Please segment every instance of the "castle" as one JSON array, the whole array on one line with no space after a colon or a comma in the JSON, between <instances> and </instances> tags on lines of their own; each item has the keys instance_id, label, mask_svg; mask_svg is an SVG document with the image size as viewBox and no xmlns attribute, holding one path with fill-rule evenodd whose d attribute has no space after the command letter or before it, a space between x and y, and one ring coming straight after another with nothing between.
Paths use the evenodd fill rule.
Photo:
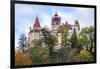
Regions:
<instances>
[{"instance_id":1,"label":"castle","mask_svg":"<svg viewBox=\"0 0 100 69\"><path fill-rule=\"evenodd\" d=\"M68 24L67 20L64 25L64 22L62 25L61 22L61 18L62 17L58 16L57 11L52 18L51 21L51 28L50 33L55 36L56 36L57 40L57 44L61 45L61 39L62 41L61 37L62 39L61 32L61 28L62 26L66 27L65 29L65 31L67 27L69 33L70 33L70 36L73 32L75 28L77 36L79 36L80 25L78 21L79 20L76 20L74 25ZM41 39L42 31L41 33L42 26L41 28L40 22L38 17L36 17L36 19L34 23L32 29L30 26L30 30L28 34L28 46L30 47L34 47L34 39L35 41ZM44 43L43 46L45 45Z\"/></svg>"}]
</instances>

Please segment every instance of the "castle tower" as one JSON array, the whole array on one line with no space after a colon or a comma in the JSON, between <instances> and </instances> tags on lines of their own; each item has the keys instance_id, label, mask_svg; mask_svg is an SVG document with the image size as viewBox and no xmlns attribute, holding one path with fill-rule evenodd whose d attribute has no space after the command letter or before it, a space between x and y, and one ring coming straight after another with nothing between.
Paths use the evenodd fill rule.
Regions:
<instances>
[{"instance_id":1,"label":"castle tower","mask_svg":"<svg viewBox=\"0 0 100 69\"><path fill-rule=\"evenodd\" d=\"M75 24L78 28L79 31L80 29L80 25L78 19L77 21L76 19Z\"/></svg>"},{"instance_id":2,"label":"castle tower","mask_svg":"<svg viewBox=\"0 0 100 69\"><path fill-rule=\"evenodd\" d=\"M61 23L61 17L58 16L57 11L52 18L51 23L51 28L52 32L57 32L59 27L60 27Z\"/></svg>"},{"instance_id":3,"label":"castle tower","mask_svg":"<svg viewBox=\"0 0 100 69\"><path fill-rule=\"evenodd\" d=\"M79 33L80 29L79 21L77 20L75 20L74 28L76 31L77 36L79 37Z\"/></svg>"},{"instance_id":4,"label":"castle tower","mask_svg":"<svg viewBox=\"0 0 100 69\"><path fill-rule=\"evenodd\" d=\"M40 23L38 17L36 17L35 21L32 28L30 26L30 31L28 35L28 46L30 47L34 47L34 41L41 39L40 38L40 34L41 28Z\"/></svg>"},{"instance_id":5,"label":"castle tower","mask_svg":"<svg viewBox=\"0 0 100 69\"><path fill-rule=\"evenodd\" d=\"M36 17L35 23L33 25L33 31L36 32L40 32L41 28L38 17Z\"/></svg>"}]
</instances>

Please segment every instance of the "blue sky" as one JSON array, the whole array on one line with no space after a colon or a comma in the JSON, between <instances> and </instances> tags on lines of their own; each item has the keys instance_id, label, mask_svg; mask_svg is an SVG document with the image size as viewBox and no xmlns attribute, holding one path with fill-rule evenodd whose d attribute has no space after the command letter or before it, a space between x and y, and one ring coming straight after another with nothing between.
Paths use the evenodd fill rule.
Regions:
<instances>
[{"instance_id":1,"label":"blue sky","mask_svg":"<svg viewBox=\"0 0 100 69\"><path fill-rule=\"evenodd\" d=\"M21 34L24 33L27 37L28 35L30 25L32 27L35 21L36 16L38 16L40 23L40 24L43 28L46 24L48 28L51 28L51 18L55 13L57 10L58 15L61 16L61 23L65 23L66 21L70 24L74 24L74 21L77 20L79 21L81 28L88 26L94 25L94 9L92 8L88 8L72 7L66 7L50 6L37 5L21 4L15 4L15 47L19 46L18 45L18 40Z\"/></svg>"}]
</instances>

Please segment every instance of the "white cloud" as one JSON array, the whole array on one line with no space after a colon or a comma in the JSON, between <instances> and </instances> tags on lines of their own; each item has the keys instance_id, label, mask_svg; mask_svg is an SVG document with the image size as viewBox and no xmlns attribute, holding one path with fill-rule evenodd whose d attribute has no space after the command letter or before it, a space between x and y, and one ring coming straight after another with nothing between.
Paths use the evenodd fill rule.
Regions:
<instances>
[{"instance_id":1,"label":"white cloud","mask_svg":"<svg viewBox=\"0 0 100 69\"><path fill-rule=\"evenodd\" d=\"M58 12L59 16L61 16L62 23L65 23L66 21L70 24L74 24L74 22L75 18L72 14L59 11Z\"/></svg>"},{"instance_id":2,"label":"white cloud","mask_svg":"<svg viewBox=\"0 0 100 69\"><path fill-rule=\"evenodd\" d=\"M92 25L94 25L94 9L92 8L77 8L78 12L77 16L78 14L78 17L79 21L80 19L81 27L86 27Z\"/></svg>"}]
</instances>

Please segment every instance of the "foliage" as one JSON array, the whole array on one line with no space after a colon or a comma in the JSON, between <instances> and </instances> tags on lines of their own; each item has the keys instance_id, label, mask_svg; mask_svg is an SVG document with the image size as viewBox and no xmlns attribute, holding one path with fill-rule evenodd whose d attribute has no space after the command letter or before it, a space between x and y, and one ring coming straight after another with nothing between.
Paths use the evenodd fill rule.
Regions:
<instances>
[{"instance_id":1,"label":"foliage","mask_svg":"<svg viewBox=\"0 0 100 69\"><path fill-rule=\"evenodd\" d=\"M22 48L24 52L24 49L26 46L27 39L25 35L26 34L22 34L19 39L19 43L18 41L19 45L19 47L21 50Z\"/></svg>"},{"instance_id":2,"label":"foliage","mask_svg":"<svg viewBox=\"0 0 100 69\"><path fill-rule=\"evenodd\" d=\"M31 56L32 60L32 64L39 64L48 63L48 48L44 47L46 48L37 47L39 48L35 47L32 47L34 48L29 48L29 50L28 51Z\"/></svg>"},{"instance_id":3,"label":"foliage","mask_svg":"<svg viewBox=\"0 0 100 69\"><path fill-rule=\"evenodd\" d=\"M68 36L69 38L68 27L64 26L62 26L61 29L62 41L62 46L66 46L68 43L67 42L69 41Z\"/></svg>"},{"instance_id":4,"label":"foliage","mask_svg":"<svg viewBox=\"0 0 100 69\"><path fill-rule=\"evenodd\" d=\"M91 47L90 46L91 50L95 50L94 47L94 37L92 38L93 33L92 35L93 32L94 34L94 27L90 26L92 27L88 27L82 28L78 39L75 28L71 36L70 41L69 39L69 35L67 27L62 26L61 30L62 40L62 46L63 46L61 50L55 53L55 56L52 51L54 46L55 46L57 42L57 38L49 33L49 32L44 30L43 33L44 33L43 37L44 35L45 43L49 46L47 47L42 47L42 41L40 40L34 40L32 41L34 45L34 47L28 48L29 49L25 52L27 53L19 52L15 52L15 64L18 65L29 65L42 64L61 62L61 63L64 62L73 62L88 61L93 61L94 58L90 51L86 49L87 50L83 49L82 49L85 45L88 49L89 44ZM20 37L19 42L19 48L22 49L25 47L26 47L26 37L23 33ZM69 48L66 46L68 45L68 41L71 42L71 47Z\"/></svg>"},{"instance_id":5,"label":"foliage","mask_svg":"<svg viewBox=\"0 0 100 69\"><path fill-rule=\"evenodd\" d=\"M49 37L49 42L48 43L52 46L54 46L56 44L57 40L57 38L55 36L51 35L50 39Z\"/></svg>"},{"instance_id":6,"label":"foliage","mask_svg":"<svg viewBox=\"0 0 100 69\"><path fill-rule=\"evenodd\" d=\"M48 32L44 27L41 31L42 31L45 41L45 42L48 46L49 50L49 56L53 55L52 54L52 52L53 48L57 41L56 37L50 34L49 30Z\"/></svg>"},{"instance_id":7,"label":"foliage","mask_svg":"<svg viewBox=\"0 0 100 69\"><path fill-rule=\"evenodd\" d=\"M92 57L91 53L86 50L82 50L81 49L80 54L81 61L89 61L93 60L93 55Z\"/></svg>"},{"instance_id":8,"label":"foliage","mask_svg":"<svg viewBox=\"0 0 100 69\"><path fill-rule=\"evenodd\" d=\"M57 41L57 38L55 36L51 35L50 36L48 40L47 41L49 42L47 42L49 50L49 56L52 56L53 47L54 47Z\"/></svg>"},{"instance_id":9,"label":"foliage","mask_svg":"<svg viewBox=\"0 0 100 69\"><path fill-rule=\"evenodd\" d=\"M76 48L78 44L78 39L76 34L76 30L74 28L74 30L71 37L70 42L71 40L71 46L72 48Z\"/></svg>"},{"instance_id":10,"label":"foliage","mask_svg":"<svg viewBox=\"0 0 100 69\"><path fill-rule=\"evenodd\" d=\"M31 65L32 64L32 60L28 54L17 51L15 53L15 64L16 66L25 65Z\"/></svg>"},{"instance_id":11,"label":"foliage","mask_svg":"<svg viewBox=\"0 0 100 69\"><path fill-rule=\"evenodd\" d=\"M34 39L32 42L34 47L41 47L42 44L42 40L38 39Z\"/></svg>"},{"instance_id":12,"label":"foliage","mask_svg":"<svg viewBox=\"0 0 100 69\"><path fill-rule=\"evenodd\" d=\"M82 29L80 33L80 42L83 46L87 47L89 42L88 41L87 32L88 34L88 27L86 27Z\"/></svg>"},{"instance_id":13,"label":"foliage","mask_svg":"<svg viewBox=\"0 0 100 69\"><path fill-rule=\"evenodd\" d=\"M92 26L88 27L86 27L81 30L80 35L80 43L88 49L88 52L89 50L92 54L92 51L94 43L94 36L95 32L94 31L94 27Z\"/></svg>"}]
</instances>

